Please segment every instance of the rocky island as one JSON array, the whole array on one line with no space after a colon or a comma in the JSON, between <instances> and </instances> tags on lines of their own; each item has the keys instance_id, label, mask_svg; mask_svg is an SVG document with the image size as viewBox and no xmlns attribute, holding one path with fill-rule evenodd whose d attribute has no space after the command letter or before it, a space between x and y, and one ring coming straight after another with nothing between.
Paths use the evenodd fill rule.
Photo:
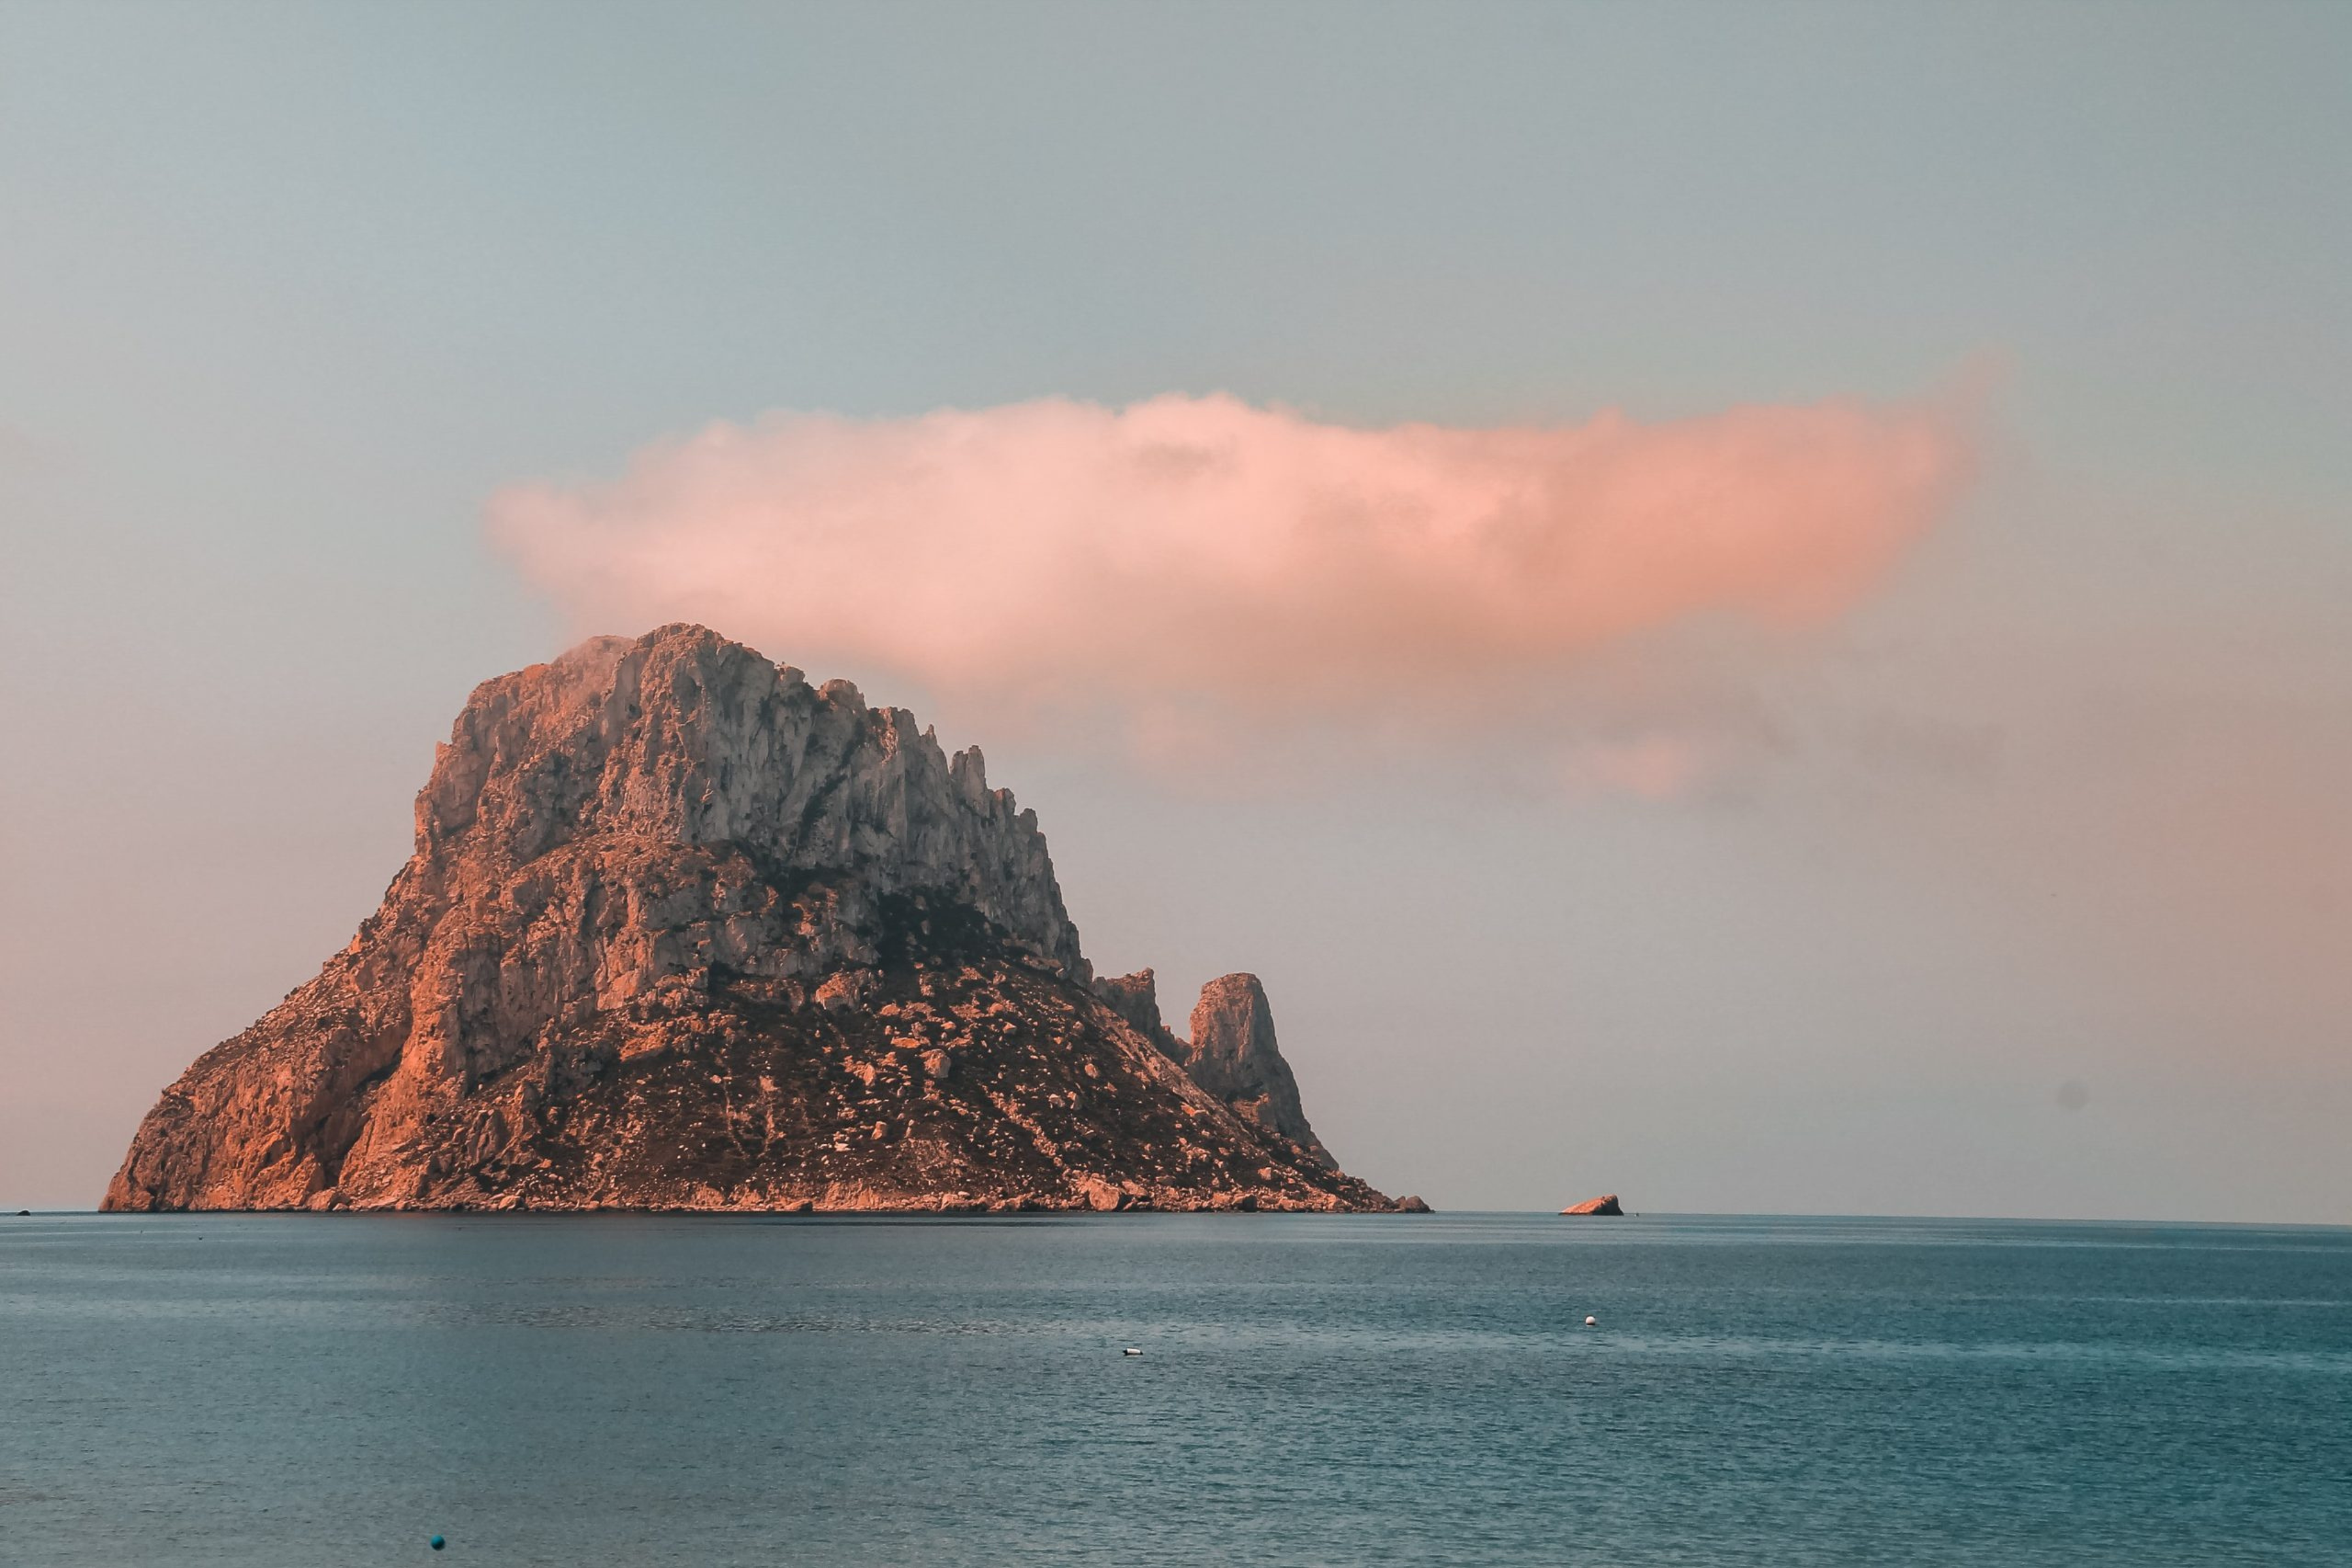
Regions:
<instances>
[{"instance_id":1,"label":"rocky island","mask_svg":"<svg viewBox=\"0 0 2352 1568\"><path fill-rule=\"evenodd\" d=\"M1340 1171L1308 1123L1257 978L1237 973L1210 983L1181 1038L1161 1021L1152 973L1096 980L1067 916L1035 816L988 784L977 748L949 755L904 710L869 707L847 681L821 685L699 626L671 626L637 639L600 638L475 690L417 799L415 852L348 947L256 1024L200 1057L148 1113L104 1199L105 1209L655 1209L990 1212L1042 1209L1394 1210L1400 1205Z\"/></svg>"}]
</instances>

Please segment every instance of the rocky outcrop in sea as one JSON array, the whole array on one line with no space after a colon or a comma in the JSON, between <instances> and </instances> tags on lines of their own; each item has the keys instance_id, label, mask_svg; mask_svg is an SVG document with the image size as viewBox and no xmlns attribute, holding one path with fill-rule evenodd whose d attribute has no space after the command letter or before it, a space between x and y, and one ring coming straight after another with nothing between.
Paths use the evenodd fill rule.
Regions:
<instances>
[{"instance_id":1,"label":"rocky outcrop in sea","mask_svg":"<svg viewBox=\"0 0 2352 1568\"><path fill-rule=\"evenodd\" d=\"M870 707L847 681L819 685L702 627L676 625L635 640L604 637L476 689L417 800L415 851L349 946L254 1026L200 1057L150 1111L104 1201L107 1209L283 1208L910 1210L1107 1208L1391 1209L1391 1201L1340 1171L1308 1126L1255 976L1213 981L1181 1041L1161 1025L1150 973L1094 983L1034 813L989 783L977 748L950 755L903 710Z\"/></svg>"}]
</instances>

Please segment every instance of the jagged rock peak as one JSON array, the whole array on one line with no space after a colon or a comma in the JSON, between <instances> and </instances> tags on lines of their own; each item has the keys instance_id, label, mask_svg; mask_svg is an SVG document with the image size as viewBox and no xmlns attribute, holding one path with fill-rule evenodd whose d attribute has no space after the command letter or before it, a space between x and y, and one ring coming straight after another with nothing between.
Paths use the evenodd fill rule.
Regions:
<instances>
[{"instance_id":1,"label":"jagged rock peak","mask_svg":"<svg viewBox=\"0 0 2352 1568\"><path fill-rule=\"evenodd\" d=\"M978 747L950 758L904 709L866 707L856 685L837 679L813 689L800 672L698 626L675 624L635 639L594 637L553 661L483 683L464 708L417 803L416 856L429 867L460 857L478 866L519 867L573 840L603 833L690 845L732 843L781 869L856 872L875 892L932 889L971 904L1011 936L1083 978L1086 965L1034 813L1018 808L1011 790L989 790Z\"/></svg>"},{"instance_id":2,"label":"jagged rock peak","mask_svg":"<svg viewBox=\"0 0 2352 1568\"><path fill-rule=\"evenodd\" d=\"M1307 1156L1336 1170L1336 1162L1315 1135L1304 1114L1295 1076L1278 1047L1270 1010L1261 981L1254 974L1239 973L1221 976L1205 984L1190 1019L1191 1038L1179 1037L1166 1026L1159 1005L1154 970L1147 968L1127 975L1097 978L1094 991L1135 1030L1177 1062L1194 1081L1237 1113L1296 1145Z\"/></svg>"},{"instance_id":3,"label":"jagged rock peak","mask_svg":"<svg viewBox=\"0 0 2352 1568\"><path fill-rule=\"evenodd\" d=\"M703 628L679 626L635 639L600 638L475 691L417 800L415 851L350 944L255 1024L202 1056L160 1097L103 1201L107 1209L457 1208L1011 1209L1089 1207L1392 1209L1390 1200L1328 1165L1305 1128L1259 996L1241 1037L1208 1053L1219 1090L1186 1074L1144 976L1139 1008L1117 1010L1093 987L1034 815L989 784L976 748L950 757L901 710L870 708L846 681L822 687Z\"/></svg>"},{"instance_id":4,"label":"jagged rock peak","mask_svg":"<svg viewBox=\"0 0 2352 1568\"><path fill-rule=\"evenodd\" d=\"M1190 1016L1190 1036L1180 1059L1193 1080L1240 1113L1292 1142L1320 1163L1337 1165L1313 1131L1304 1113L1293 1072L1278 1048L1270 1006L1256 975L1239 972L1210 981Z\"/></svg>"},{"instance_id":5,"label":"jagged rock peak","mask_svg":"<svg viewBox=\"0 0 2352 1568\"><path fill-rule=\"evenodd\" d=\"M1181 1061L1181 1052L1165 1026L1158 1002L1155 972L1148 967L1127 975L1097 978L1093 987L1112 1010L1147 1039Z\"/></svg>"}]
</instances>

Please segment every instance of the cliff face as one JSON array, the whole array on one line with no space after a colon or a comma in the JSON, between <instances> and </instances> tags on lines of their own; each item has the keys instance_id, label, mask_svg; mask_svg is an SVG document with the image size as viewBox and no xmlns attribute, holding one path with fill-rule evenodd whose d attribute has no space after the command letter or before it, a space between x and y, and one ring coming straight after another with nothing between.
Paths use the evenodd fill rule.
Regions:
<instances>
[{"instance_id":1,"label":"cliff face","mask_svg":"<svg viewBox=\"0 0 2352 1568\"><path fill-rule=\"evenodd\" d=\"M1338 1164L1315 1135L1304 1113L1294 1075L1278 1048L1270 1006L1257 976L1238 972L1208 982L1190 1016L1190 1038L1179 1037L1166 1027L1159 1007L1155 973L1148 968L1136 973L1096 981L1096 990L1122 1018L1185 1069L1188 1076L1234 1112L1295 1146L1317 1163L1335 1170Z\"/></svg>"},{"instance_id":2,"label":"cliff face","mask_svg":"<svg viewBox=\"0 0 2352 1568\"><path fill-rule=\"evenodd\" d=\"M870 709L845 681L820 687L699 627L672 626L636 640L600 639L475 691L417 800L415 852L351 944L269 1014L194 1064L148 1116L104 1201L110 1210L238 1207L1382 1207L1387 1200L1334 1169L1310 1133L1235 1105L1095 992L1034 815L989 784L977 749L950 757L901 710Z\"/></svg>"}]
</instances>

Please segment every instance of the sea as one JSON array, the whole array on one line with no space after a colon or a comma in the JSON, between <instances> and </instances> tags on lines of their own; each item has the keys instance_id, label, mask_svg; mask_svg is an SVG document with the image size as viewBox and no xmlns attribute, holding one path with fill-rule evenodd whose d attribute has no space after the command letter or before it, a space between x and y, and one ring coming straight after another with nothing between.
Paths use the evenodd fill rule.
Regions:
<instances>
[{"instance_id":1,"label":"sea","mask_svg":"<svg viewBox=\"0 0 2352 1568\"><path fill-rule=\"evenodd\" d=\"M0 1561L11 1565L735 1564L1148 1564L2036 1565L2352 1564L2352 1229L1843 1218L1234 1215L961 1217L68 1215L0 1219Z\"/></svg>"}]
</instances>

